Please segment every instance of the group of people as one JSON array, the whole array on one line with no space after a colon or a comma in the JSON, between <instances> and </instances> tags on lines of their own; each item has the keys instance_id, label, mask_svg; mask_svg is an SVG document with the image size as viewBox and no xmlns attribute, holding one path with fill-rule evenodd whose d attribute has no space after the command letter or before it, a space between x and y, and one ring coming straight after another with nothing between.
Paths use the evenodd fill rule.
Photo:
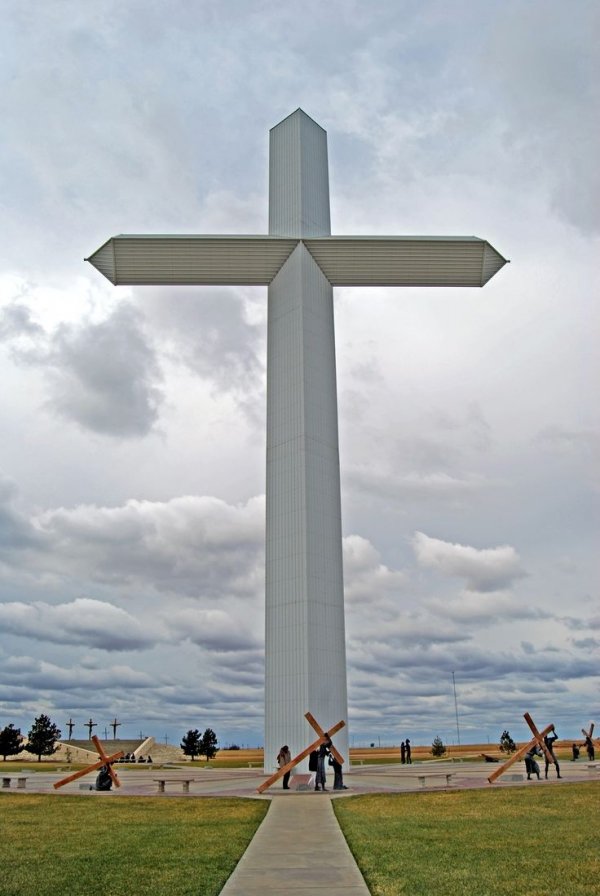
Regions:
<instances>
[{"instance_id":1,"label":"group of people","mask_svg":"<svg viewBox=\"0 0 600 896\"><path fill-rule=\"evenodd\" d=\"M315 773L315 791L326 791L326 764L332 767L334 776L333 790L340 790L347 789L343 782L342 765L338 760L333 749L333 745L329 735L325 733L325 739L318 748L312 751L309 756L309 771ZM277 762L280 769L291 763L292 758L288 745L283 745L277 756ZM290 769L283 774L283 789L289 789Z\"/></svg>"},{"instance_id":2,"label":"group of people","mask_svg":"<svg viewBox=\"0 0 600 896\"><path fill-rule=\"evenodd\" d=\"M584 744L583 745L586 750L588 758L590 762L595 760L595 749L593 741L590 735L586 735ZM572 743L572 761L575 761L579 759L580 751L580 746L576 743Z\"/></svg>"},{"instance_id":3,"label":"group of people","mask_svg":"<svg viewBox=\"0 0 600 896\"><path fill-rule=\"evenodd\" d=\"M406 738L406 740L401 742L400 748L401 764L412 764L410 739Z\"/></svg>"},{"instance_id":4,"label":"group of people","mask_svg":"<svg viewBox=\"0 0 600 896\"><path fill-rule=\"evenodd\" d=\"M116 761L120 763L147 763L151 764L153 761L150 755L146 758L141 755L136 759L135 753L131 752L132 753L127 753Z\"/></svg>"},{"instance_id":5,"label":"group of people","mask_svg":"<svg viewBox=\"0 0 600 896\"><path fill-rule=\"evenodd\" d=\"M547 779L549 767L552 760L556 770L557 778L561 778L559 764L554 753L554 747L555 741L559 739L553 727L544 738L544 745L547 750L543 752L536 741L524 756L527 776L527 780L531 780L531 775L535 774L540 781L540 768L538 763L536 757L544 755L545 761L545 779Z\"/></svg>"}]
</instances>

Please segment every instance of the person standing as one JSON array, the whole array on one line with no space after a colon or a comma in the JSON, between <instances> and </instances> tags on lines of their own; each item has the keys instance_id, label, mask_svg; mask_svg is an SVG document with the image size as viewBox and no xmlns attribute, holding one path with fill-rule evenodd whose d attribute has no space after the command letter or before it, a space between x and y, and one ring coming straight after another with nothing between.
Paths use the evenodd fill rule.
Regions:
<instances>
[{"instance_id":1,"label":"person standing","mask_svg":"<svg viewBox=\"0 0 600 896\"><path fill-rule=\"evenodd\" d=\"M325 763L326 757L330 754L329 747L332 744L328 734L326 732L323 736L327 739L318 747L318 758L316 779L315 786L315 790L319 791L319 784L324 792L325 790L326 776Z\"/></svg>"},{"instance_id":2,"label":"person standing","mask_svg":"<svg viewBox=\"0 0 600 896\"><path fill-rule=\"evenodd\" d=\"M334 772L334 777L333 790L338 790L347 789L346 785L344 785L343 780L342 766L333 753L331 753L329 759L329 763L332 767Z\"/></svg>"},{"instance_id":3,"label":"person standing","mask_svg":"<svg viewBox=\"0 0 600 896\"><path fill-rule=\"evenodd\" d=\"M554 764L556 768L557 778L561 779L559 764L554 753L554 744L558 737L554 729L552 729L544 738L544 744L554 760ZM547 755L545 755L545 779L547 779L550 762Z\"/></svg>"},{"instance_id":4,"label":"person standing","mask_svg":"<svg viewBox=\"0 0 600 896\"><path fill-rule=\"evenodd\" d=\"M595 757L595 750L594 745L592 739L589 735L586 735L585 741L585 745L588 756L588 761L594 761Z\"/></svg>"},{"instance_id":5,"label":"person standing","mask_svg":"<svg viewBox=\"0 0 600 896\"><path fill-rule=\"evenodd\" d=\"M280 750L277 757L278 767L282 768L290 762L292 757L288 745L283 745ZM289 782L291 770L288 770L283 776L283 789L289 789Z\"/></svg>"},{"instance_id":6,"label":"person standing","mask_svg":"<svg viewBox=\"0 0 600 896\"><path fill-rule=\"evenodd\" d=\"M406 742L402 741L400 747L401 764L405 764L406 760L406 750L405 743Z\"/></svg>"},{"instance_id":7,"label":"person standing","mask_svg":"<svg viewBox=\"0 0 600 896\"><path fill-rule=\"evenodd\" d=\"M405 746L406 764L412 764L411 751L410 740L406 737Z\"/></svg>"}]
</instances>

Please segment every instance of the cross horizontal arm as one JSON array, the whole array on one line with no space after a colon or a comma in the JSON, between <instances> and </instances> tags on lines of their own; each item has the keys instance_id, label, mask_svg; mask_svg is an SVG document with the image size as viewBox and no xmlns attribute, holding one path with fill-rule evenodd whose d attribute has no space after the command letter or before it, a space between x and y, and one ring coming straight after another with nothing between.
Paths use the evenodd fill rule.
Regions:
<instances>
[{"instance_id":1,"label":"cross horizontal arm","mask_svg":"<svg viewBox=\"0 0 600 896\"><path fill-rule=\"evenodd\" d=\"M86 260L115 285L268 285L297 245L298 239L265 236L143 235L120 235L111 238Z\"/></svg>"},{"instance_id":2,"label":"cross horizontal arm","mask_svg":"<svg viewBox=\"0 0 600 896\"><path fill-rule=\"evenodd\" d=\"M115 285L266 285L272 281L298 243L298 239L278 236L120 235L111 238L87 260ZM332 286L482 287L507 261L484 240L474 237L329 236L306 239L302 241Z\"/></svg>"},{"instance_id":3,"label":"cross horizontal arm","mask_svg":"<svg viewBox=\"0 0 600 896\"><path fill-rule=\"evenodd\" d=\"M466 287L482 287L507 261L484 240L474 237L380 236L330 236L332 237L304 239L304 243L325 276L333 286Z\"/></svg>"}]
</instances>

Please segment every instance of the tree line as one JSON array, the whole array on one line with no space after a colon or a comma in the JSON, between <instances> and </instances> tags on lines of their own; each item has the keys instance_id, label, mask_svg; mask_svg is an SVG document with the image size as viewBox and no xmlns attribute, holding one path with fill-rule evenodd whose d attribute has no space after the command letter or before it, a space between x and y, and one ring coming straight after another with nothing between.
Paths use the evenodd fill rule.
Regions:
<instances>
[{"instance_id":1,"label":"tree line","mask_svg":"<svg viewBox=\"0 0 600 896\"><path fill-rule=\"evenodd\" d=\"M0 754L6 762L7 757L14 756L26 751L38 757L40 763L43 756L51 756L58 750L57 743L61 737L61 731L46 714L42 714L35 719L27 735L27 744L19 728L15 727L12 723L0 730ZM213 758L219 750L217 736L211 728L207 728L201 735L198 729L189 730L180 744L184 754L193 760L198 756L206 756L207 761Z\"/></svg>"},{"instance_id":2,"label":"tree line","mask_svg":"<svg viewBox=\"0 0 600 896\"><path fill-rule=\"evenodd\" d=\"M190 756L192 761L198 756L204 755L208 761L215 756L219 749L217 746L217 737L215 733L211 728L207 728L202 736L198 729L189 730L183 738L180 746L185 756Z\"/></svg>"},{"instance_id":3,"label":"tree line","mask_svg":"<svg viewBox=\"0 0 600 896\"><path fill-rule=\"evenodd\" d=\"M0 754L6 762L7 757L17 755L24 750L38 757L38 762L41 762L41 757L51 755L57 751L56 743L61 735L61 731L46 714L42 714L35 719L27 737L29 741L25 744L20 728L15 728L12 723L0 730Z\"/></svg>"}]
</instances>

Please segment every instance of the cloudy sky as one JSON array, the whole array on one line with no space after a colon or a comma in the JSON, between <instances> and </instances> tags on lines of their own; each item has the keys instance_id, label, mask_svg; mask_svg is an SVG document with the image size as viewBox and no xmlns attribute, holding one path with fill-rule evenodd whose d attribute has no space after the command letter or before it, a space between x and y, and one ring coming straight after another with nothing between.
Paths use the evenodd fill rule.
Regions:
<instances>
[{"instance_id":1,"label":"cloudy sky","mask_svg":"<svg viewBox=\"0 0 600 896\"><path fill-rule=\"evenodd\" d=\"M267 226L269 128L300 106L328 131L333 233L469 235L484 237L511 262L483 289L337 289L335 295L351 744L456 741L454 671L461 741L497 741L503 729L525 739L524 711L569 739L599 713L600 608L597 559L600 426L598 415L599 59L600 11L595 0L438 0L194 0L51 0L43 4L8 3L3 12L0 171L0 723L28 727L42 710L61 726L72 717L79 737L91 716L101 734L116 715L122 737L142 732L173 743L190 727L214 727L221 743L262 744L263 694L266 289L260 288L114 288L82 260L116 233L265 233Z\"/></svg>"}]
</instances>

